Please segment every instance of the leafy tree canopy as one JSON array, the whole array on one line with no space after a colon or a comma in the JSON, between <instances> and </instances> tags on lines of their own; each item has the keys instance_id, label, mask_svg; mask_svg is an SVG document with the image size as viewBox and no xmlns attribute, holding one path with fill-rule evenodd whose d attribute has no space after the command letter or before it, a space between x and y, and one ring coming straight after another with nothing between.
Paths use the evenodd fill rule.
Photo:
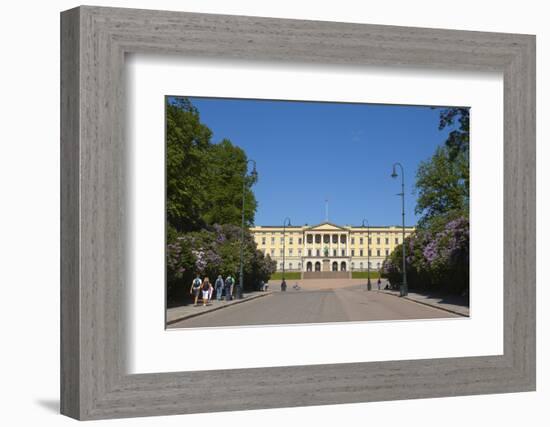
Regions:
<instances>
[{"instance_id":1,"label":"leafy tree canopy","mask_svg":"<svg viewBox=\"0 0 550 427\"><path fill-rule=\"evenodd\" d=\"M449 134L445 144L449 151L449 158L452 160L461 153L469 153L470 115L470 110L468 107L452 108L445 108L440 111L440 116L439 131L449 127L453 127Z\"/></svg>"},{"instance_id":2,"label":"leafy tree canopy","mask_svg":"<svg viewBox=\"0 0 550 427\"><path fill-rule=\"evenodd\" d=\"M416 191L418 195L415 212L420 215L419 227L440 229L444 224L453 219L461 216L468 217L469 207L469 108L450 108L441 110L439 127L440 131L447 127L452 127L444 145L437 148L433 156L426 161L421 163L416 173Z\"/></svg>"},{"instance_id":3,"label":"leafy tree canopy","mask_svg":"<svg viewBox=\"0 0 550 427\"><path fill-rule=\"evenodd\" d=\"M257 206L251 187L255 182L247 176L247 157L244 151L226 139L218 144L212 143L212 131L201 122L198 110L185 98L177 98L166 102L166 116L167 154L166 159L167 187L167 221L178 232L199 230L217 223L240 225L243 189L245 194L245 222L252 225Z\"/></svg>"}]
</instances>

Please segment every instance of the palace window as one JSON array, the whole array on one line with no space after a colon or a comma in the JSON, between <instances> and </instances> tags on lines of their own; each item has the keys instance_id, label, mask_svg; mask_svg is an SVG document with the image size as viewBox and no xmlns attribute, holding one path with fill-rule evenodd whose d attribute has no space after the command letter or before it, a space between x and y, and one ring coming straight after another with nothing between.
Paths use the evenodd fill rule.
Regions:
<instances>
[{"instance_id":1,"label":"palace window","mask_svg":"<svg viewBox=\"0 0 550 427\"><path fill-rule=\"evenodd\" d=\"M363 243L363 239L362 236L359 240L359 244L362 245L363 245L364 241Z\"/></svg>"},{"instance_id":2,"label":"palace window","mask_svg":"<svg viewBox=\"0 0 550 427\"><path fill-rule=\"evenodd\" d=\"M293 239L291 236L289 239L289 244L293 245L291 244L293 244Z\"/></svg>"},{"instance_id":3,"label":"palace window","mask_svg":"<svg viewBox=\"0 0 550 427\"><path fill-rule=\"evenodd\" d=\"M298 249L298 255L301 256L302 254L302 249Z\"/></svg>"},{"instance_id":4,"label":"palace window","mask_svg":"<svg viewBox=\"0 0 550 427\"><path fill-rule=\"evenodd\" d=\"M372 242L372 238L368 238L368 243L371 244Z\"/></svg>"},{"instance_id":5,"label":"palace window","mask_svg":"<svg viewBox=\"0 0 550 427\"><path fill-rule=\"evenodd\" d=\"M275 253L274 249L271 249L270 252L270 254L273 258L274 255L274 251Z\"/></svg>"},{"instance_id":6,"label":"palace window","mask_svg":"<svg viewBox=\"0 0 550 427\"><path fill-rule=\"evenodd\" d=\"M362 258L363 254L363 249L360 249L360 255Z\"/></svg>"},{"instance_id":7,"label":"palace window","mask_svg":"<svg viewBox=\"0 0 550 427\"><path fill-rule=\"evenodd\" d=\"M345 249L342 249L341 252L341 256L345 256Z\"/></svg>"},{"instance_id":8,"label":"palace window","mask_svg":"<svg viewBox=\"0 0 550 427\"><path fill-rule=\"evenodd\" d=\"M266 238L264 237L262 237L262 245L265 245L266 243Z\"/></svg>"},{"instance_id":9,"label":"palace window","mask_svg":"<svg viewBox=\"0 0 550 427\"><path fill-rule=\"evenodd\" d=\"M355 238L352 237L351 240L351 244L354 245L355 243Z\"/></svg>"},{"instance_id":10,"label":"palace window","mask_svg":"<svg viewBox=\"0 0 550 427\"><path fill-rule=\"evenodd\" d=\"M380 238L377 238L377 244L380 244Z\"/></svg>"},{"instance_id":11,"label":"palace window","mask_svg":"<svg viewBox=\"0 0 550 427\"><path fill-rule=\"evenodd\" d=\"M273 237L271 237L271 244L274 245L275 243L275 238Z\"/></svg>"},{"instance_id":12,"label":"palace window","mask_svg":"<svg viewBox=\"0 0 550 427\"><path fill-rule=\"evenodd\" d=\"M388 256L389 254L389 249L386 249L385 251L385 255Z\"/></svg>"},{"instance_id":13,"label":"palace window","mask_svg":"<svg viewBox=\"0 0 550 427\"><path fill-rule=\"evenodd\" d=\"M352 257L355 256L355 252L353 248L351 251L351 255Z\"/></svg>"},{"instance_id":14,"label":"palace window","mask_svg":"<svg viewBox=\"0 0 550 427\"><path fill-rule=\"evenodd\" d=\"M377 249L377 256L380 256L380 249Z\"/></svg>"},{"instance_id":15,"label":"palace window","mask_svg":"<svg viewBox=\"0 0 550 427\"><path fill-rule=\"evenodd\" d=\"M280 256L283 256L283 249L280 249Z\"/></svg>"},{"instance_id":16,"label":"palace window","mask_svg":"<svg viewBox=\"0 0 550 427\"><path fill-rule=\"evenodd\" d=\"M399 243L399 239L397 238L395 238L395 244L398 244Z\"/></svg>"},{"instance_id":17,"label":"palace window","mask_svg":"<svg viewBox=\"0 0 550 427\"><path fill-rule=\"evenodd\" d=\"M313 235L309 234L307 236L307 242L308 244L312 244L313 242Z\"/></svg>"},{"instance_id":18,"label":"palace window","mask_svg":"<svg viewBox=\"0 0 550 427\"><path fill-rule=\"evenodd\" d=\"M289 254L291 257L293 253L293 249L291 247L289 250Z\"/></svg>"},{"instance_id":19,"label":"palace window","mask_svg":"<svg viewBox=\"0 0 550 427\"><path fill-rule=\"evenodd\" d=\"M308 249L308 256L312 256L312 250L310 249Z\"/></svg>"},{"instance_id":20,"label":"palace window","mask_svg":"<svg viewBox=\"0 0 550 427\"><path fill-rule=\"evenodd\" d=\"M370 248L368 251L368 255L371 256L372 256L372 251Z\"/></svg>"},{"instance_id":21,"label":"palace window","mask_svg":"<svg viewBox=\"0 0 550 427\"><path fill-rule=\"evenodd\" d=\"M340 236L340 243L345 244L346 244L346 236L347 235L343 234L341 235Z\"/></svg>"},{"instance_id":22,"label":"palace window","mask_svg":"<svg viewBox=\"0 0 550 427\"><path fill-rule=\"evenodd\" d=\"M337 250L335 249L333 249L333 256L337 256Z\"/></svg>"},{"instance_id":23,"label":"palace window","mask_svg":"<svg viewBox=\"0 0 550 427\"><path fill-rule=\"evenodd\" d=\"M389 243L389 238L385 238L385 244L388 245Z\"/></svg>"},{"instance_id":24,"label":"palace window","mask_svg":"<svg viewBox=\"0 0 550 427\"><path fill-rule=\"evenodd\" d=\"M298 238L298 245L302 245L302 238Z\"/></svg>"},{"instance_id":25,"label":"palace window","mask_svg":"<svg viewBox=\"0 0 550 427\"><path fill-rule=\"evenodd\" d=\"M327 244L330 243L330 235L326 234L323 237L323 242Z\"/></svg>"},{"instance_id":26,"label":"palace window","mask_svg":"<svg viewBox=\"0 0 550 427\"><path fill-rule=\"evenodd\" d=\"M284 237L281 237L280 239L280 243L283 244L284 242Z\"/></svg>"},{"instance_id":27,"label":"palace window","mask_svg":"<svg viewBox=\"0 0 550 427\"><path fill-rule=\"evenodd\" d=\"M289 263L289 270L292 270L292 265L293 267L292 263Z\"/></svg>"},{"instance_id":28,"label":"palace window","mask_svg":"<svg viewBox=\"0 0 550 427\"><path fill-rule=\"evenodd\" d=\"M320 256L320 251L318 248L316 251L316 256Z\"/></svg>"},{"instance_id":29,"label":"palace window","mask_svg":"<svg viewBox=\"0 0 550 427\"><path fill-rule=\"evenodd\" d=\"M315 242L316 244L320 244L321 242L321 236L322 235L319 234L315 235Z\"/></svg>"}]
</instances>

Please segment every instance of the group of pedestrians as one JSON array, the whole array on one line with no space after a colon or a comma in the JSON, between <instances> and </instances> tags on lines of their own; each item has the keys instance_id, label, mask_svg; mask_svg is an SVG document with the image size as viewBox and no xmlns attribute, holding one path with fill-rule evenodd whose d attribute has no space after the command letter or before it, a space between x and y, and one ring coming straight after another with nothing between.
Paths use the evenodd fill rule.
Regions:
<instances>
[{"instance_id":1,"label":"group of pedestrians","mask_svg":"<svg viewBox=\"0 0 550 427\"><path fill-rule=\"evenodd\" d=\"M235 279L230 275L227 276L225 280L219 274L214 284L211 283L208 277L201 279L199 274L197 274L191 285L190 294L194 296L194 306L198 305L199 296L202 297L203 306L206 306L212 299L214 292L217 300L221 301L223 297L227 301L232 299L233 292L235 283Z\"/></svg>"}]
</instances>

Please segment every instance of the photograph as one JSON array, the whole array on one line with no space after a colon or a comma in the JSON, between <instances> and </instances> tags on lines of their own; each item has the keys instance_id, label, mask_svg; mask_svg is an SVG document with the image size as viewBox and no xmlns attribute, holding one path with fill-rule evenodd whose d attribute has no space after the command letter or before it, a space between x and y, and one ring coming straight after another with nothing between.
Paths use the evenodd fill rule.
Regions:
<instances>
[{"instance_id":1,"label":"photograph","mask_svg":"<svg viewBox=\"0 0 550 427\"><path fill-rule=\"evenodd\" d=\"M169 95L165 96L165 259L166 325L167 329L437 319L457 319L470 317L469 220L470 108L466 106L400 105L359 103L223 98Z\"/></svg>"}]
</instances>

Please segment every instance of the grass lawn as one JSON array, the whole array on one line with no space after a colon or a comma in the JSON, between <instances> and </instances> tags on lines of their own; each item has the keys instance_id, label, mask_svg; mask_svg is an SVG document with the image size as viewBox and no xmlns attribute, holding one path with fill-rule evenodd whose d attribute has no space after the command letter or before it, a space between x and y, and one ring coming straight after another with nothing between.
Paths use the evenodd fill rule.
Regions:
<instances>
[{"instance_id":1,"label":"grass lawn","mask_svg":"<svg viewBox=\"0 0 550 427\"><path fill-rule=\"evenodd\" d=\"M364 279L368 278L368 272L366 271L363 271L359 272L352 272L352 278L355 279ZM379 275L380 274L376 271L371 271L370 274L370 278L373 279L378 279Z\"/></svg>"},{"instance_id":2,"label":"grass lawn","mask_svg":"<svg viewBox=\"0 0 550 427\"><path fill-rule=\"evenodd\" d=\"M298 272L285 272L285 280L296 280L300 279L302 273ZM270 276L270 280L282 280L282 272L275 272Z\"/></svg>"}]
</instances>

